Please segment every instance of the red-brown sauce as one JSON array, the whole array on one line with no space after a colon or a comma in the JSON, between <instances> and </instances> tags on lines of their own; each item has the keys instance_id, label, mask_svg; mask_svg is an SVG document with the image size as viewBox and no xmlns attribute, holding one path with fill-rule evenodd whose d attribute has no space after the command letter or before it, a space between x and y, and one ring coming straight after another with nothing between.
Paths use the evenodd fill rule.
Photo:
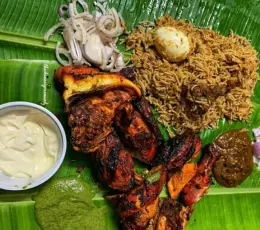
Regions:
<instances>
[{"instance_id":1,"label":"red-brown sauce","mask_svg":"<svg viewBox=\"0 0 260 230\"><path fill-rule=\"evenodd\" d=\"M222 134L218 136L214 143L215 146L221 155L219 159L215 162L213 169L214 176L218 183L223 186L228 187L235 187L240 184L251 174L253 167L253 152L250 138L248 136L246 130L234 130Z\"/></svg>"}]
</instances>

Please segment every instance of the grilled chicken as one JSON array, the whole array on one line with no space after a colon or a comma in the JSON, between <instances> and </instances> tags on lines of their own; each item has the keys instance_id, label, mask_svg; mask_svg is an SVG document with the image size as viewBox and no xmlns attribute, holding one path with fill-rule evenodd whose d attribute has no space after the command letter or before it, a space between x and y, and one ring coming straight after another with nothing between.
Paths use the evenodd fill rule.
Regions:
<instances>
[{"instance_id":1,"label":"grilled chicken","mask_svg":"<svg viewBox=\"0 0 260 230\"><path fill-rule=\"evenodd\" d=\"M194 204L200 200L203 196L207 194L209 188L212 183L212 181L210 175L214 162L219 158L219 153L215 147L213 146L215 145L209 145L206 149L206 150L203 156L198 165L197 173L196 174L187 184L183 189L180 195L180 198L181 202L187 206L190 206Z\"/></svg>"},{"instance_id":2,"label":"grilled chicken","mask_svg":"<svg viewBox=\"0 0 260 230\"><path fill-rule=\"evenodd\" d=\"M197 164L195 163L186 163L182 168L169 175L169 178L167 184L168 191L171 197L171 198L175 200L179 195L179 194L189 181L196 175L197 171Z\"/></svg>"},{"instance_id":3,"label":"grilled chicken","mask_svg":"<svg viewBox=\"0 0 260 230\"><path fill-rule=\"evenodd\" d=\"M201 139L196 134L190 133L191 134L186 134L178 135L173 138L168 140L168 141L163 143L158 150L158 153L155 160L154 164L156 165L164 163L169 171L178 169L182 168L184 164L188 161L193 159L197 157L201 149L202 145Z\"/></svg>"},{"instance_id":4,"label":"grilled chicken","mask_svg":"<svg viewBox=\"0 0 260 230\"><path fill-rule=\"evenodd\" d=\"M112 132L112 123L114 118L116 114L116 111L120 105L125 103L131 101L135 95L131 90L115 89L105 92L103 92L98 95L90 96L86 98L81 100L77 103L70 106L68 111L69 117L68 122L71 127L72 131L72 143L75 150L85 153L93 152L97 150L100 142L104 141L105 137Z\"/></svg>"},{"instance_id":5,"label":"grilled chicken","mask_svg":"<svg viewBox=\"0 0 260 230\"><path fill-rule=\"evenodd\" d=\"M119 139L113 131L112 133L107 136L104 141L100 143L98 150L94 153L92 155L95 164L100 178L108 184L111 188L122 191L126 191L134 187L134 183L135 177L134 164L131 156L129 152L124 148Z\"/></svg>"},{"instance_id":6,"label":"grilled chicken","mask_svg":"<svg viewBox=\"0 0 260 230\"><path fill-rule=\"evenodd\" d=\"M117 88L122 88L130 90L137 96L135 97L140 97L141 93L140 89L131 81L119 74L115 73L108 73L100 72L94 68L84 67L62 67L55 72L55 80L56 84L63 92L63 98L65 102L65 111L68 112L71 106L75 101L77 102L82 99L94 94L95 93L106 91Z\"/></svg>"},{"instance_id":7,"label":"grilled chicken","mask_svg":"<svg viewBox=\"0 0 260 230\"><path fill-rule=\"evenodd\" d=\"M159 210L159 198L158 198L151 203L151 204L139 209L140 210L136 213L132 215L125 217L122 223L122 228L125 230L144 230L150 228L147 226L151 224L149 223L154 219L157 214Z\"/></svg>"},{"instance_id":8,"label":"grilled chicken","mask_svg":"<svg viewBox=\"0 0 260 230\"><path fill-rule=\"evenodd\" d=\"M146 179L142 185L132 190L127 193L110 196L106 198L111 200L116 206L122 221L124 229L144 229L148 223L156 214L158 207L158 197L162 189L166 179L166 172L164 166L160 165L160 166L154 168L146 175Z\"/></svg>"},{"instance_id":9,"label":"grilled chicken","mask_svg":"<svg viewBox=\"0 0 260 230\"><path fill-rule=\"evenodd\" d=\"M134 100L141 95L139 88L134 85L134 83L123 77L119 74L102 73L97 69L86 67L77 67L68 66L58 69L55 73L55 83L62 86L63 92L63 97L65 101L65 110L68 114L69 118L69 124L72 130L72 143L75 150L85 153L93 152L97 150L100 143L105 140L106 136L112 132L112 122L119 106L127 102Z\"/></svg>"},{"instance_id":10,"label":"grilled chicken","mask_svg":"<svg viewBox=\"0 0 260 230\"><path fill-rule=\"evenodd\" d=\"M142 117L145 121L148 126L155 136L156 138L157 146L158 146L162 143L163 139L160 129L159 129L157 121L155 119L148 101L142 96L143 97L138 98L137 100L133 101L134 108L140 113Z\"/></svg>"},{"instance_id":11,"label":"grilled chicken","mask_svg":"<svg viewBox=\"0 0 260 230\"><path fill-rule=\"evenodd\" d=\"M136 111L131 103L123 104L123 108L120 108L120 111L115 118L115 124L120 130L122 134L125 138L127 142L129 142L130 146L137 149L137 153L132 155L141 161L146 163L150 163L153 159L155 155L157 146L157 142L156 138L154 134L147 125L140 113Z\"/></svg>"},{"instance_id":12,"label":"grilled chicken","mask_svg":"<svg viewBox=\"0 0 260 230\"><path fill-rule=\"evenodd\" d=\"M153 229L156 230L185 230L186 228L187 223L189 220L191 216L193 209L192 207L185 207L180 203L170 198L168 199L164 199L162 204L160 208L159 215L156 228Z\"/></svg>"}]
</instances>

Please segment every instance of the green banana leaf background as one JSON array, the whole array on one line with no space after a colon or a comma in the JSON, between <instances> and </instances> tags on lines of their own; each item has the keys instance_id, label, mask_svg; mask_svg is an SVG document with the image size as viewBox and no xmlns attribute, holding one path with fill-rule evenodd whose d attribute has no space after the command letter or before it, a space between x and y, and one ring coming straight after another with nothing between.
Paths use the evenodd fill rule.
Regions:
<instances>
[{"instance_id":1,"label":"green banana leaf background","mask_svg":"<svg viewBox=\"0 0 260 230\"><path fill-rule=\"evenodd\" d=\"M43 35L49 28L58 22L57 9L63 2L67 4L68 0L0 0L0 104L12 101L28 101L43 105L55 114L62 122L69 135L69 130L66 124L66 117L63 111L63 103L53 84L53 72L60 66L55 60L54 49L57 41L62 39L59 35L53 36L49 42L43 42ZM230 30L251 40L256 50L260 51L260 0L110 0L109 5L115 7L123 16L129 30L140 21L145 20L152 21L159 16L168 13L176 18L186 19L200 27L209 27L224 35L228 34ZM260 171L255 170L238 188L226 189L216 184L212 185L208 195L196 204L194 212L187 228L189 230L197 229L204 230L260 230ZM40 229L34 215L34 202L31 197L38 192L40 187L19 192L0 191L0 230L35 230ZM77 175L76 170L79 166L85 165L82 177L93 184L97 192L93 201L98 208L107 204L102 195L107 191L106 187L98 182L87 157L74 152L69 144L65 161L54 177L62 177ZM260 126L260 81L256 86L252 100L254 104L254 111L248 122L237 121L230 123L224 119L219 122L219 128L215 130L206 130L200 134L204 145L211 143L216 136L227 130L245 128L249 129L249 135L253 138L251 129ZM107 224L107 229L118 229L118 218L111 207L106 218ZM44 86L47 91L46 100L47 104L44 103ZM93 10L93 0L86 0ZM168 196L165 189L160 196L164 197ZM162 132L167 136L163 127ZM43 73L45 68L47 75Z\"/></svg>"}]
</instances>

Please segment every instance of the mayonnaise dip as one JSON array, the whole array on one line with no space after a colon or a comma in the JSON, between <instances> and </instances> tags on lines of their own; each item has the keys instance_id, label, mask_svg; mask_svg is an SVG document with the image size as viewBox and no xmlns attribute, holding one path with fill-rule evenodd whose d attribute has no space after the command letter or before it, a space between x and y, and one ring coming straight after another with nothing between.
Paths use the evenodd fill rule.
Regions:
<instances>
[{"instance_id":1,"label":"mayonnaise dip","mask_svg":"<svg viewBox=\"0 0 260 230\"><path fill-rule=\"evenodd\" d=\"M28 109L24 110L11 111L0 114L0 173L13 177L20 178L27 178L36 179L43 175L53 166L56 161L61 142L61 139L54 123L48 116L35 109Z\"/></svg>"}]
</instances>

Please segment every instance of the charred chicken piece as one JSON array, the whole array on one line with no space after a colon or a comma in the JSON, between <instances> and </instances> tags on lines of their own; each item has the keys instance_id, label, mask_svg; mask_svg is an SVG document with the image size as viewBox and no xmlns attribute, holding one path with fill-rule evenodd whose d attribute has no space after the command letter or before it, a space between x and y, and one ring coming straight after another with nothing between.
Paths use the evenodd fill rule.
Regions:
<instances>
[{"instance_id":1,"label":"charred chicken piece","mask_svg":"<svg viewBox=\"0 0 260 230\"><path fill-rule=\"evenodd\" d=\"M197 164L195 163L186 163L183 167L175 172L170 174L169 177L167 184L168 191L171 197L171 198L175 200L179 195L179 194L188 182L196 175L197 171Z\"/></svg>"},{"instance_id":2,"label":"charred chicken piece","mask_svg":"<svg viewBox=\"0 0 260 230\"><path fill-rule=\"evenodd\" d=\"M140 113L142 117L146 122L147 124L154 134L156 138L157 143L158 147L161 143L163 139L160 129L159 129L157 121L155 119L148 101L142 96L143 97L138 98L137 100L133 101L134 108Z\"/></svg>"},{"instance_id":3,"label":"charred chicken piece","mask_svg":"<svg viewBox=\"0 0 260 230\"><path fill-rule=\"evenodd\" d=\"M148 226L153 218L155 218L159 210L159 198L158 198L149 205L140 209L138 212L132 215L125 217L123 222L122 224L122 228L125 230L143 230L148 229Z\"/></svg>"},{"instance_id":4,"label":"charred chicken piece","mask_svg":"<svg viewBox=\"0 0 260 230\"><path fill-rule=\"evenodd\" d=\"M166 165L166 166L169 171L179 169L177 168L182 168L185 163L190 160L196 158L199 153L201 149L202 145L202 143L200 137L193 133L189 133L191 134L186 134L178 135L173 138L168 140L168 141L163 143L160 147L158 151L156 159L154 164L158 164L157 165L162 163Z\"/></svg>"},{"instance_id":5,"label":"charred chicken piece","mask_svg":"<svg viewBox=\"0 0 260 230\"><path fill-rule=\"evenodd\" d=\"M170 198L168 199L164 199L159 212L159 216L157 224L155 230L182 230L186 229L186 226L191 216L193 209L191 206L185 207L180 203Z\"/></svg>"},{"instance_id":6,"label":"charred chicken piece","mask_svg":"<svg viewBox=\"0 0 260 230\"><path fill-rule=\"evenodd\" d=\"M119 139L113 131L112 133L107 136L104 141L99 144L99 148L96 152L92 154L93 159L95 164L100 178L110 186L111 188L122 191L127 191L132 188L133 188L134 184L135 176L134 165L132 157L128 151L124 148Z\"/></svg>"},{"instance_id":7,"label":"charred chicken piece","mask_svg":"<svg viewBox=\"0 0 260 230\"><path fill-rule=\"evenodd\" d=\"M116 73L110 73L100 72L96 69L85 67L77 67L79 68L71 67L62 67L55 72L55 82L63 87L57 87L63 90L63 98L65 102L65 111L68 112L70 108L71 104L73 104L75 100L77 101L88 96L101 91L121 88L127 89L133 91L136 96L137 97L141 96L141 92L139 88L131 81L127 79L121 75Z\"/></svg>"},{"instance_id":8,"label":"charred chicken piece","mask_svg":"<svg viewBox=\"0 0 260 230\"><path fill-rule=\"evenodd\" d=\"M112 132L112 121L116 115L115 112L120 105L134 100L141 95L139 88L132 82L120 75L121 74L102 73L97 69L86 67L78 67L66 66L59 69L55 72L55 82L63 86L63 97L65 101L65 110L69 116L69 124L72 129L72 143L75 150L87 153L96 151L98 149L98 145Z\"/></svg>"},{"instance_id":9,"label":"charred chicken piece","mask_svg":"<svg viewBox=\"0 0 260 230\"><path fill-rule=\"evenodd\" d=\"M161 165L154 168L147 174L146 179L142 185L124 194L114 195L106 198L110 199L115 204L120 215L124 230L125 229L145 229L146 225L148 224L149 220L153 218L156 214L158 206L158 197L162 189L166 179L166 172L165 167Z\"/></svg>"},{"instance_id":10,"label":"charred chicken piece","mask_svg":"<svg viewBox=\"0 0 260 230\"><path fill-rule=\"evenodd\" d=\"M190 206L194 204L200 200L203 196L207 194L209 188L212 183L212 181L210 175L214 162L218 159L220 154L214 146L215 145L208 145L206 149L204 154L201 160L198 165L198 169L196 174L183 189L180 195L181 202L187 206Z\"/></svg>"},{"instance_id":11,"label":"charred chicken piece","mask_svg":"<svg viewBox=\"0 0 260 230\"><path fill-rule=\"evenodd\" d=\"M80 151L84 153L95 152L98 148L100 143L105 139L108 134L112 132L112 122L116 114L116 110L120 105L125 103L131 101L135 94L131 90L116 89L101 93L98 95L88 97L71 106L68 112L69 116L68 122L71 127L72 131L72 143L75 150Z\"/></svg>"},{"instance_id":12,"label":"charred chicken piece","mask_svg":"<svg viewBox=\"0 0 260 230\"><path fill-rule=\"evenodd\" d=\"M146 163L150 163L153 159L155 155L157 146L156 138L154 134L147 125L142 118L139 112L136 111L131 103L123 104L123 108L120 108L120 111L115 118L115 124L120 130L122 134L125 138L127 143L128 141L132 147L138 150L138 153L132 155L141 161Z\"/></svg>"}]
</instances>

